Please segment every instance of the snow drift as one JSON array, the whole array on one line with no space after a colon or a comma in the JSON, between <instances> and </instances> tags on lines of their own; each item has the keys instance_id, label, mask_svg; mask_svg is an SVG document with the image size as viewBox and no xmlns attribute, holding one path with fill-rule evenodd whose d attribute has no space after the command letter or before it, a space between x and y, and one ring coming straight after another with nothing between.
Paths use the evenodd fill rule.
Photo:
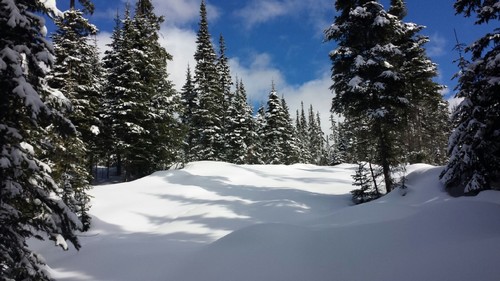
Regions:
<instances>
[{"instance_id":1,"label":"snow drift","mask_svg":"<svg viewBox=\"0 0 500 281\"><path fill-rule=\"evenodd\" d=\"M424 165L409 166L408 191L405 197L394 192L371 203L355 206L350 203L351 177L356 167L352 165L325 167L310 165L274 166L240 165L212 162L195 162L181 170L163 171L133 182L95 187L93 191L93 229L81 237L83 248L79 251L61 252L46 243L33 242L33 246L45 256L53 276L59 280L129 280L224 281L285 280L289 281L358 280L498 280L500 269L495 263L500 257L500 221L495 216L500 213L500 193L492 191L484 192L476 197L450 198L436 180L441 168Z\"/></svg>"}]
</instances>

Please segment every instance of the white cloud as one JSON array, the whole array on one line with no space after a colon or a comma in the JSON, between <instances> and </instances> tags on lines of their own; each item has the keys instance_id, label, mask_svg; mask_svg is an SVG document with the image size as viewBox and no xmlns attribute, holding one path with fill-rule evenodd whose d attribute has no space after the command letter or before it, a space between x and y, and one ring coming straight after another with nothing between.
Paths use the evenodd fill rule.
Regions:
<instances>
[{"instance_id":1,"label":"white cloud","mask_svg":"<svg viewBox=\"0 0 500 281\"><path fill-rule=\"evenodd\" d=\"M245 27L249 29L257 25L265 23L269 21L280 17L289 16L297 17L299 20L303 20L314 25L314 28L321 32L327 27L330 18L326 19L326 16L333 10L331 1L327 0L258 0L256 1L248 1L248 4L241 9L235 12L235 16L241 18Z\"/></svg>"},{"instance_id":2,"label":"white cloud","mask_svg":"<svg viewBox=\"0 0 500 281\"><path fill-rule=\"evenodd\" d=\"M447 45L447 41L446 38L441 35L437 33L432 34L434 35L429 36L430 40L430 41L427 46L427 54L431 57L436 57L444 55L446 52Z\"/></svg>"},{"instance_id":3,"label":"white cloud","mask_svg":"<svg viewBox=\"0 0 500 281\"><path fill-rule=\"evenodd\" d=\"M193 71L195 66L194 54L196 50L196 36L195 31L173 27L163 27L161 33L160 40L160 44L173 56L173 60L168 62L168 67L169 79L172 80L177 90L181 89L185 83L186 74L188 63Z\"/></svg>"},{"instance_id":4,"label":"white cloud","mask_svg":"<svg viewBox=\"0 0 500 281\"><path fill-rule=\"evenodd\" d=\"M106 31L101 31L103 32L99 32L96 37L97 43L101 56L101 59L103 56L105 51L109 49L109 48L110 47L106 46L112 42L111 35L111 33Z\"/></svg>"}]
</instances>

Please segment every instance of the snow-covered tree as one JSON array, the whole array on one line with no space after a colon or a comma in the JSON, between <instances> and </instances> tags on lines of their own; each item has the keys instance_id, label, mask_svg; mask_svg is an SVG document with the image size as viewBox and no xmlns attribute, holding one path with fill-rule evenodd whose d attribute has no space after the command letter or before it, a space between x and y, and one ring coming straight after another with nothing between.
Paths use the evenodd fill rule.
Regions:
<instances>
[{"instance_id":1,"label":"snow-covered tree","mask_svg":"<svg viewBox=\"0 0 500 281\"><path fill-rule=\"evenodd\" d=\"M194 76L195 89L199 103L198 107L193 116L197 131L194 139L193 154L197 156L196 160L221 160L222 153L224 146L223 123L223 117L225 110L223 107L224 101L224 97L223 92L220 87L219 75L217 67L217 57L215 53L208 27L207 14L205 1L202 0L200 7L200 20L196 43L197 47L194 57L196 61Z\"/></svg>"},{"instance_id":2,"label":"snow-covered tree","mask_svg":"<svg viewBox=\"0 0 500 281\"><path fill-rule=\"evenodd\" d=\"M299 162L304 163L310 163L311 159L311 156L309 148L309 136L307 120L305 116L304 105L301 101L301 106L300 115L297 109L296 123L295 127L296 127L297 136L296 137L298 142L299 154Z\"/></svg>"},{"instance_id":3,"label":"snow-covered tree","mask_svg":"<svg viewBox=\"0 0 500 281\"><path fill-rule=\"evenodd\" d=\"M269 94L265 114L265 124L262 137L263 155L263 159L266 164L290 164L295 162L297 152L292 123L286 105L284 106L283 100L279 98L273 83L272 88Z\"/></svg>"},{"instance_id":4,"label":"snow-covered tree","mask_svg":"<svg viewBox=\"0 0 500 281\"><path fill-rule=\"evenodd\" d=\"M337 42L337 48L329 54L332 61L332 76L333 84L331 89L335 91L332 106L334 112L344 115L347 121L354 121L364 124L368 130L367 134L359 134L357 139L364 143L374 138L375 152L374 159L376 164L382 165L386 188L389 192L392 188L393 182L391 175L391 167L402 161L401 157L403 153L399 137L402 129L402 117L409 108L409 101L404 90L406 79L402 66L405 60L404 46L398 45L400 39L413 31L415 24L401 22L399 16L388 13L378 1L361 0L353 1L339 1L335 3L338 13L334 22L325 32L326 40L333 40ZM393 5L399 1L391 1Z\"/></svg>"},{"instance_id":5,"label":"snow-covered tree","mask_svg":"<svg viewBox=\"0 0 500 281\"><path fill-rule=\"evenodd\" d=\"M67 239L79 250L80 245L75 232L82 229L82 224L60 197L62 191L55 183L48 164L49 159L41 159L40 155L54 144L45 142L47 135L46 128L54 126L53 134L76 134L75 128L59 109L50 105L58 103L69 106L69 102L60 92L49 87L44 80L48 70L53 66L54 58L53 48L46 38L45 18L40 14L61 15L57 9L46 2L29 0L0 0L0 186L0 280L51 280L43 267L43 259L28 248L27 239L32 238L44 239L46 236L67 250Z\"/></svg>"},{"instance_id":6,"label":"snow-covered tree","mask_svg":"<svg viewBox=\"0 0 500 281\"><path fill-rule=\"evenodd\" d=\"M192 78L190 67L188 66L186 74L186 81L181 90L181 101L182 107L181 114L180 118L182 123L186 129L186 136L184 142L184 157L183 161L186 162L196 159L196 155L193 154L192 148L194 144L194 140L198 129L197 128L193 118L194 114L197 110L198 106L198 102L193 79Z\"/></svg>"},{"instance_id":7,"label":"snow-covered tree","mask_svg":"<svg viewBox=\"0 0 500 281\"><path fill-rule=\"evenodd\" d=\"M255 127L254 120L252 114L252 109L248 102L245 88L242 80L235 82L236 87L233 99L229 100L227 120L225 124L226 132L226 145L225 149L226 161L239 164L245 164L250 162L257 157L253 153L252 149L256 142Z\"/></svg>"},{"instance_id":8,"label":"snow-covered tree","mask_svg":"<svg viewBox=\"0 0 500 281\"><path fill-rule=\"evenodd\" d=\"M159 30L164 18L156 16L151 1L141 0L136 3L134 16L130 18L130 7L126 7L124 19L118 22L112 37L111 50L105 54L104 64L108 72L108 79L105 91L108 97L109 106L107 115L115 140L118 159L124 164L126 172L126 178L134 178L146 175L156 170L165 168L177 161L183 135L180 123L175 114L178 109L179 98L168 78L167 67L167 61L172 59L171 55L159 44Z\"/></svg>"},{"instance_id":9,"label":"snow-covered tree","mask_svg":"<svg viewBox=\"0 0 500 281\"><path fill-rule=\"evenodd\" d=\"M499 58L500 54L500 28L484 35L465 49L471 56L471 61L466 61L464 57L460 63L462 69L458 75L459 81L457 97L464 98L453 115L453 124L454 128L449 140L448 151L450 158L446 167L440 176L441 180L452 194L474 194L485 189L496 189L500 188L498 184L500 177L500 65ZM497 23L500 18L500 6L497 1L485 0L480 1L462 0L457 0L454 5L456 12L470 18L474 13L477 19L475 24L483 24L492 21Z\"/></svg>"},{"instance_id":10,"label":"snow-covered tree","mask_svg":"<svg viewBox=\"0 0 500 281\"><path fill-rule=\"evenodd\" d=\"M90 183L92 179L91 172L96 146L96 137L100 123L98 116L99 103L101 99L99 74L95 70L99 60L97 46L91 42L90 36L97 34L97 28L85 19L82 11L71 5L70 9L55 21L58 28L52 37L54 45L56 60L52 71L47 79L49 86L61 90L73 105L67 115L77 129L77 135L58 140L51 140L56 143L53 148L49 157L53 159L52 167L56 181L64 190L63 200L81 219L86 231L90 226L90 217L88 213L90 201L87 191L91 188ZM50 134L54 137L58 135Z\"/></svg>"}]
</instances>

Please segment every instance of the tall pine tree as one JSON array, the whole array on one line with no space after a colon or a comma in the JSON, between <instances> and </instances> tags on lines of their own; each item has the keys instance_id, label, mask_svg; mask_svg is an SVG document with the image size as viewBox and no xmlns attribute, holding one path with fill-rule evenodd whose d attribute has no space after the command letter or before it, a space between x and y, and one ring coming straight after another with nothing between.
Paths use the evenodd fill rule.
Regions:
<instances>
[{"instance_id":1,"label":"tall pine tree","mask_svg":"<svg viewBox=\"0 0 500 281\"><path fill-rule=\"evenodd\" d=\"M464 194L473 194L486 189L499 189L500 171L500 64L498 58L500 54L500 31L497 27L493 32L485 34L465 50L471 54L471 62L461 59L462 72L458 74L459 81L457 97L463 98L463 100L453 115L454 130L449 139L448 150L450 158L446 167L440 176L441 180L452 194L459 195ZM485 1L457 0L454 5L457 13L469 17L475 14L477 19L475 24L483 24L492 21L497 23L500 18L500 7L497 1L483 0Z\"/></svg>"},{"instance_id":2,"label":"tall pine tree","mask_svg":"<svg viewBox=\"0 0 500 281\"><path fill-rule=\"evenodd\" d=\"M194 57L196 61L194 76L195 89L198 101L198 106L193 115L196 130L194 138L193 155L197 155L195 160L221 160L223 157L224 141L223 128L223 118L225 110L223 107L224 101L223 91L220 86L221 85L217 65L217 57L215 53L208 27L207 14L205 1L202 0L200 7L200 20L196 43L197 47Z\"/></svg>"},{"instance_id":3,"label":"tall pine tree","mask_svg":"<svg viewBox=\"0 0 500 281\"><path fill-rule=\"evenodd\" d=\"M48 237L67 250L66 239L78 249L80 245L75 232L82 229L82 225L61 198L61 191L54 181L47 162L39 157L54 144L45 142L47 135L46 127L54 126L53 134L72 134L76 132L70 121L59 111L50 105L57 103L68 103L67 99L59 92L47 86L45 79L47 68L52 68L54 59L52 47L46 39L44 19L38 13L55 15L56 11L50 10L39 0L31 1L2 1L0 8L0 92L0 168L0 279L5 280L51 280L43 267L43 260L28 248L27 242L28 238L39 238Z\"/></svg>"},{"instance_id":4,"label":"tall pine tree","mask_svg":"<svg viewBox=\"0 0 500 281\"><path fill-rule=\"evenodd\" d=\"M56 59L52 74L47 78L50 86L61 90L70 101L72 105L71 109L67 116L77 128L77 135L58 140L54 139L55 145L52 154L54 161L53 170L56 176L55 180L64 190L63 198L66 203L81 219L86 231L90 226L90 218L88 214L90 199L86 193L90 188L92 165L95 158L94 153L96 146L96 134L98 134L100 122L98 115L99 102L101 99L99 89L100 78L95 71L95 63L99 61L97 48L91 41L90 36L95 35L97 31L96 27L88 22L83 16L83 12L78 10L72 2L70 8L63 16L56 19L57 30L53 36Z\"/></svg>"},{"instance_id":5,"label":"tall pine tree","mask_svg":"<svg viewBox=\"0 0 500 281\"><path fill-rule=\"evenodd\" d=\"M368 130L368 134L359 134L359 138L365 138L360 143L365 143L374 138L375 162L382 166L387 192L393 188L393 180L391 176L391 168L401 162L403 153L400 137L402 129L402 117L409 109L409 101L404 90L405 78L402 66L404 60L404 46L397 45L401 38L411 31L413 24L407 24L401 21L399 17L385 11L382 5L376 1L361 0L353 1L339 1L335 5L338 12L333 25L325 31L326 40L337 40L337 48L329 54L332 61L332 76L333 84L331 88L335 93L332 105L332 109L336 112L344 115L348 121L355 121L364 124Z\"/></svg>"}]
</instances>

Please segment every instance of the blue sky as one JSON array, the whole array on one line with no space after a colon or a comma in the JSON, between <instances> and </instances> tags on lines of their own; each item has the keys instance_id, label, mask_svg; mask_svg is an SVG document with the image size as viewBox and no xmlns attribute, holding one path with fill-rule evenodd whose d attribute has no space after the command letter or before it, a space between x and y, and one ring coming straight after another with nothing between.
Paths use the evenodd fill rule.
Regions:
<instances>
[{"instance_id":1,"label":"blue sky","mask_svg":"<svg viewBox=\"0 0 500 281\"><path fill-rule=\"evenodd\" d=\"M293 115L302 100L307 107L310 103L321 112L324 127L329 114L330 100L333 95L328 88L331 84L329 53L335 46L334 42L323 43L323 30L332 23L335 15L334 0L208 0L209 30L216 45L220 34L224 35L233 77L237 76L243 80L252 103L265 101L273 79L279 93L285 95ZM432 60L439 65L440 74L436 81L449 87L444 93L448 99L453 96L453 88L457 82L451 79L457 68L453 61L458 58L458 53L452 50L455 44L453 29L457 30L460 41L468 44L486 32L489 27L478 27L473 25L473 20L454 13L453 6L454 0L407 0L408 15L404 20L428 27L421 33L430 37L431 42L427 44L427 51ZM170 76L178 90L183 86L188 62L193 68L195 64L193 57L195 49L196 32L198 28L200 0L153 0L156 14L165 16L166 20L161 29L162 43L175 58L169 65ZM95 0L96 12L90 19L101 31L98 37L101 48L107 43L114 24L113 19L117 11L123 12L125 0ZM58 7L63 11L68 1L58 0ZM389 0L383 0L382 2L387 8ZM134 0L130 0L133 6Z\"/></svg>"}]
</instances>

